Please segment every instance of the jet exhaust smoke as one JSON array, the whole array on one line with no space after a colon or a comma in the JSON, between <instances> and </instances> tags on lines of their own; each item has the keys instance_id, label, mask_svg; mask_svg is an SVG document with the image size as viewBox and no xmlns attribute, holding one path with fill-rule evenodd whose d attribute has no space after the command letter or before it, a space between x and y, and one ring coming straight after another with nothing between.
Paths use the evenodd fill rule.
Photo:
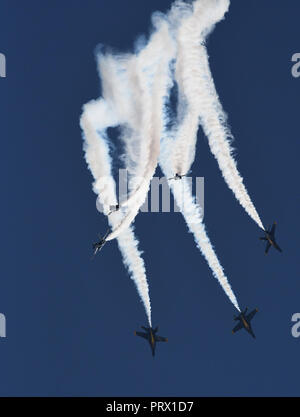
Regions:
<instances>
[{"instance_id":1,"label":"jet exhaust smoke","mask_svg":"<svg viewBox=\"0 0 300 417\"><path fill-rule=\"evenodd\" d=\"M126 81L126 71L120 69L116 72L122 77L118 82L120 94L127 97L128 101L125 107L128 115L123 126L123 140L126 146L126 154L125 161L129 171L136 178L142 177L141 183L136 186L128 200L120 205L130 207L120 223L107 238L108 241L115 238L133 222L140 208L144 203L154 174L157 166L160 149L160 141L162 134L164 115L164 103L171 85L171 78L170 63L175 54L174 44L169 32L168 22L164 19L156 17L155 21L156 29L145 48L140 51L136 58L127 61L127 77ZM123 93L124 86L129 86L129 91ZM114 99L119 95L115 92ZM153 112L154 107L157 111Z\"/></svg>"},{"instance_id":2,"label":"jet exhaust smoke","mask_svg":"<svg viewBox=\"0 0 300 417\"><path fill-rule=\"evenodd\" d=\"M102 85L102 99L86 104L81 119L81 126L84 133L84 146L86 160L95 180L93 186L107 215L112 204L120 206L120 210L107 217L112 230L106 240L117 239L125 263L142 299L151 327L151 309L145 269L131 225L145 200L159 160L163 173L169 178L176 174L185 175L194 163L198 128L200 123L208 139L210 148L217 161L225 181L245 210L261 229L265 229L249 196L232 154L230 141L232 137L211 75L205 41L217 22L223 19L229 7L229 0L198 0L187 2L176 0L168 14L155 14L152 19L154 29L150 39L133 54L99 53L98 58L98 67ZM200 251L234 306L240 311L238 303L207 235L201 214L186 180L169 182L170 188ZM125 146L122 160L131 179L138 178L135 183L131 181L129 198L124 202L117 201L116 185L111 173L111 161L106 133L107 128L119 126L121 130L120 138ZM172 128L167 131L168 116L166 102L173 81L178 85L178 116Z\"/></svg>"},{"instance_id":3,"label":"jet exhaust smoke","mask_svg":"<svg viewBox=\"0 0 300 417\"><path fill-rule=\"evenodd\" d=\"M84 106L84 111L81 118L81 127L83 131L85 156L87 163L95 181L93 187L103 207L108 207L112 204L116 204L116 185L111 173L111 160L105 131L108 125L116 125L118 124L111 110L103 100L90 102ZM151 308L148 285L146 275L145 265L138 247L138 241L134 234L133 230L130 226L120 234L117 239L119 248L122 254L123 261L128 270L133 281L134 281L145 308L146 313L150 327L152 327L151 320ZM116 212L108 216L109 223L112 228L116 227L122 219L122 212ZM102 130L96 130L100 125Z\"/></svg>"},{"instance_id":4,"label":"jet exhaust smoke","mask_svg":"<svg viewBox=\"0 0 300 417\"><path fill-rule=\"evenodd\" d=\"M190 232L193 233L196 244L199 249L206 260L212 272L214 277L218 280L224 291L239 312L240 308L226 276L209 239L204 225L202 221L202 217L201 208L196 203L191 190L190 185L186 178L183 178L179 181L169 181L169 185L172 191L176 203L186 222ZM170 143L169 141L162 142L162 156L160 159L160 165L165 175L168 176L172 171L172 164L169 163L167 155L170 155L169 147Z\"/></svg>"},{"instance_id":5,"label":"jet exhaust smoke","mask_svg":"<svg viewBox=\"0 0 300 417\"><path fill-rule=\"evenodd\" d=\"M233 150L230 143L232 136L226 121L226 117L218 97L210 70L205 42L208 35L213 29L216 23L223 18L229 7L229 0L196 0L189 8L187 18L183 19L177 31L176 39L177 45L176 70L175 77L179 91L179 110L184 109L183 121L179 120L175 129L176 135L176 145L173 157L174 161L175 172L187 173L195 159L195 150L198 128L200 122L207 137L211 151L216 159L225 181L249 216L257 223L260 228L264 229L262 222L250 198L233 157Z\"/></svg>"}]
</instances>

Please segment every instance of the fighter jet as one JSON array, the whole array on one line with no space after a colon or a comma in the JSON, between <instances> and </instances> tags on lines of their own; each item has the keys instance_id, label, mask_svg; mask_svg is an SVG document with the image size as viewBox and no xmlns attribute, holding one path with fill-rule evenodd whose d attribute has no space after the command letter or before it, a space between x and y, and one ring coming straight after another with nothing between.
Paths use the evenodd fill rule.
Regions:
<instances>
[{"instance_id":1,"label":"fighter jet","mask_svg":"<svg viewBox=\"0 0 300 417\"><path fill-rule=\"evenodd\" d=\"M120 207L120 205L118 204L114 206L110 206L111 210L109 214L107 215L110 215L115 212L119 211Z\"/></svg>"},{"instance_id":2,"label":"fighter jet","mask_svg":"<svg viewBox=\"0 0 300 417\"><path fill-rule=\"evenodd\" d=\"M255 338L255 335L254 334L250 323L256 313L257 311L258 313L258 309L253 310L252 312L247 315L246 316L248 308L246 308L244 312L241 312L238 316L234 316L234 320L239 321L239 322L234 328L232 331L233 334L243 328L254 338Z\"/></svg>"},{"instance_id":3,"label":"fighter jet","mask_svg":"<svg viewBox=\"0 0 300 417\"><path fill-rule=\"evenodd\" d=\"M188 176L186 174L182 175L178 173L176 173L174 177L167 179L170 180L181 180L182 178L183 177Z\"/></svg>"},{"instance_id":4,"label":"fighter jet","mask_svg":"<svg viewBox=\"0 0 300 417\"><path fill-rule=\"evenodd\" d=\"M93 244L94 254L92 260L98 252L102 249L106 242L106 238L108 235L109 234L109 230L108 230L103 238L100 235L99 238L100 240L97 242Z\"/></svg>"},{"instance_id":5,"label":"fighter jet","mask_svg":"<svg viewBox=\"0 0 300 417\"><path fill-rule=\"evenodd\" d=\"M156 342L167 342L168 340L167 338L156 335L157 331L158 331L158 327L157 326L154 330L152 327L147 327L141 326L141 328L145 330L145 332L141 332L135 331L135 335L139 336L145 339L149 342L151 349L153 358L155 356Z\"/></svg>"},{"instance_id":6,"label":"fighter jet","mask_svg":"<svg viewBox=\"0 0 300 417\"><path fill-rule=\"evenodd\" d=\"M267 243L265 251L266 256L268 252L271 246L272 246L278 250L278 251L282 252L282 250L278 245L276 242L275 237L276 222L275 221L271 229L270 230L270 226L267 230L264 230L265 234L265 236L264 237L260 237L260 240L266 241Z\"/></svg>"}]
</instances>

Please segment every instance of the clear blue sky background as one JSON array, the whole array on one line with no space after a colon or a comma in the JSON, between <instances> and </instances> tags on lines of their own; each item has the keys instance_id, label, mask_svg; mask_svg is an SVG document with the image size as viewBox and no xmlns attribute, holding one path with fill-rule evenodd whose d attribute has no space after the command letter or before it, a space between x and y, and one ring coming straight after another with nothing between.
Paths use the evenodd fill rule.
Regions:
<instances>
[{"instance_id":1,"label":"clear blue sky background","mask_svg":"<svg viewBox=\"0 0 300 417\"><path fill-rule=\"evenodd\" d=\"M165 396L299 395L299 358L300 340L291 336L291 315L300 311L299 238L299 102L300 80L291 76L291 56L300 50L299 1L261 0L242 1L233 0L225 21L218 24L208 43L212 72L234 135L238 165L251 196L265 224L278 220L277 238L284 251L281 255L271 249L268 258L264 254L264 246L258 239L259 229L238 204L224 182L200 129L193 175L205 176L205 222L211 239L242 307L260 308L252 324L258 339L252 339L245 331L232 335L234 309L196 248L180 214L141 214L136 221L136 232L140 239L147 268L153 309L153 323L160 326L160 333L169 338L169 343L158 346L156 359L152 359L149 346L133 335L133 331L146 322L145 313L134 286L124 268L116 242L107 245L95 261L90 263L91 245L98 233L106 230L106 219L95 210L95 196L91 188L92 179L83 157L79 118L83 104L99 95L100 89L93 51L100 42L123 51L130 50L138 34L149 34L151 12L156 10L167 11L172 0L84 0L5 1L0 6L0 51L7 56L7 78L0 80L1 159L1 252L0 311L7 316L7 339L0 339L0 395Z\"/></svg>"}]
</instances>

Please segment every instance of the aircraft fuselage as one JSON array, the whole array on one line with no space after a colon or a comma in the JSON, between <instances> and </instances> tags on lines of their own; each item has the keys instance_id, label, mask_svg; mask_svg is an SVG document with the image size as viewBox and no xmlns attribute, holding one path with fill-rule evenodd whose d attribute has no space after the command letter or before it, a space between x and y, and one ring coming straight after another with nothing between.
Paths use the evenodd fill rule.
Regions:
<instances>
[{"instance_id":1,"label":"aircraft fuselage","mask_svg":"<svg viewBox=\"0 0 300 417\"><path fill-rule=\"evenodd\" d=\"M266 237L269 243L273 246L275 246L275 243L273 239L272 241L272 239L269 234L269 233L266 232Z\"/></svg>"},{"instance_id":2,"label":"aircraft fuselage","mask_svg":"<svg viewBox=\"0 0 300 417\"><path fill-rule=\"evenodd\" d=\"M151 340L149 340L152 352L153 357L155 354L155 344L156 344L154 335L153 334L152 329L150 332L149 339Z\"/></svg>"},{"instance_id":3,"label":"aircraft fuselage","mask_svg":"<svg viewBox=\"0 0 300 417\"><path fill-rule=\"evenodd\" d=\"M246 329L249 329L249 325L243 316L241 318L243 324Z\"/></svg>"}]
</instances>

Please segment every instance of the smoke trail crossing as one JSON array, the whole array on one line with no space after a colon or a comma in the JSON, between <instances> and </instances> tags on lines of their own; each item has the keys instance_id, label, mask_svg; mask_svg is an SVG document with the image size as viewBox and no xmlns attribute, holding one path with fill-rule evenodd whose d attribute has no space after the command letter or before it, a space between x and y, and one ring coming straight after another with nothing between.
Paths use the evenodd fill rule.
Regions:
<instances>
[{"instance_id":1,"label":"smoke trail crossing","mask_svg":"<svg viewBox=\"0 0 300 417\"><path fill-rule=\"evenodd\" d=\"M81 117L80 125L83 131L85 156L89 168L95 180L93 187L103 207L107 209L112 204L116 204L116 185L111 173L111 159L109 153L109 148L107 143L106 128L109 126L114 126L118 124L118 120L115 118L111 108L102 100L90 102L84 106L84 111ZM136 286L145 308L149 324L151 327L151 309L149 291L144 262L141 257L141 253L138 248L138 242L134 234L133 229L129 227L120 234L117 239L124 263L128 270ZM112 228L116 227L121 221L123 214L119 211L109 216L108 220Z\"/></svg>"},{"instance_id":2,"label":"smoke trail crossing","mask_svg":"<svg viewBox=\"0 0 300 417\"><path fill-rule=\"evenodd\" d=\"M166 177L170 177L176 173L184 174L190 169L195 157L195 150L200 114L199 108L203 107L200 75L198 69L201 64L201 54L198 53L200 44L204 42L205 38L212 29L216 22L223 18L229 4L227 0L222 1L203 0L194 2L193 6L179 2L175 6L186 11L177 28L176 40L177 44L177 56L175 77L179 91L179 110L186 106L184 117L179 112L179 123L170 136L164 136L161 144L160 165ZM184 217L190 231L194 236L197 246L205 258L214 275L237 310L241 311L239 305L226 276L208 237L202 219L201 208L196 204L189 185L186 179L182 178L181 182L173 181L168 181L175 199L176 203Z\"/></svg>"},{"instance_id":3,"label":"smoke trail crossing","mask_svg":"<svg viewBox=\"0 0 300 417\"><path fill-rule=\"evenodd\" d=\"M143 301L150 325L151 325L151 311L149 293L144 264L137 247L138 243L130 226L144 202L159 159L162 170L167 177L172 177L177 173L186 175L194 161L198 127L200 123L208 139L210 148L217 161L225 181L247 213L263 229L262 223L246 189L234 159L230 141L232 137L211 75L205 41L217 22L223 19L229 7L229 0L196 0L192 3L176 0L167 16L156 14L153 18L154 30L148 42L134 54L105 54L101 52L98 56L99 73L102 83L102 93L103 99L89 103L85 107L81 122L85 138L85 157L95 180L93 185L106 214L112 204L120 204L120 210L110 215L109 220L112 230L106 240L117 239L125 263ZM238 303L206 232L202 219L201 210L195 201L187 181L184 177L181 181L169 182L170 188L200 251L204 256L213 273L236 308L240 311ZM125 202L117 202L115 182L111 174L111 163L106 133L107 127L120 127L125 151L122 159L131 179L129 188L130 196ZM175 79L179 91L178 102L178 117L174 127L166 132L167 116L166 99L170 90L172 78L171 65L176 60Z\"/></svg>"},{"instance_id":4,"label":"smoke trail crossing","mask_svg":"<svg viewBox=\"0 0 300 417\"><path fill-rule=\"evenodd\" d=\"M176 143L174 145L174 153L173 153L175 172L183 174L188 172L194 160L197 135L201 114L200 109L203 108L202 95L202 80L199 71L201 64L202 57L200 47L217 22L223 18L229 4L228 0L222 1L202 0L191 4L185 4L185 16L177 27L176 36L177 49L176 62L175 80L178 86L178 119L176 128L174 130ZM178 3L177 6L182 9L182 5Z\"/></svg>"},{"instance_id":5,"label":"smoke trail crossing","mask_svg":"<svg viewBox=\"0 0 300 417\"><path fill-rule=\"evenodd\" d=\"M171 189L178 207L184 218L191 233L193 233L197 246L206 260L214 276L219 282L228 297L239 312L240 310L237 300L225 275L222 267L212 246L202 221L202 217L201 208L196 203L189 184L185 177L178 181L169 181L169 185ZM171 157L170 146L173 146L173 142L167 139L163 139L161 145L161 150L160 165L166 177L169 177L174 170Z\"/></svg>"},{"instance_id":6,"label":"smoke trail crossing","mask_svg":"<svg viewBox=\"0 0 300 417\"><path fill-rule=\"evenodd\" d=\"M219 100L209 66L207 51L204 42L205 38L212 29L217 21L222 19L229 6L229 0L199 0L194 2L192 16L183 21L178 33L178 49L176 78L181 92L187 101L187 113L184 121L178 129L179 130L177 150L174 157L176 171L186 173L194 160L198 118L209 141L210 148L217 161L225 181L249 216L257 223L260 228L264 229L262 222L249 196L232 154L233 150L230 144L231 133L226 122L226 117Z\"/></svg>"},{"instance_id":7,"label":"smoke trail crossing","mask_svg":"<svg viewBox=\"0 0 300 417\"><path fill-rule=\"evenodd\" d=\"M134 136L140 139L143 146L143 151L140 160L144 167L143 177L140 183L124 205L130 206L120 225L107 237L108 241L115 238L133 222L145 200L150 186L150 182L155 172L157 166L164 118L164 105L171 83L171 78L170 63L175 54L174 44L169 32L169 26L166 20L157 17L156 22L157 31L152 36L148 44L139 54L136 60L136 71L138 83L131 83L132 96L136 98L140 92L140 106L142 110L141 121L135 117L126 121ZM135 153L128 142L127 149L127 161L131 162L129 156ZM136 170L130 169L136 175L141 172L139 163ZM152 111L155 107L156 111Z\"/></svg>"}]
</instances>

